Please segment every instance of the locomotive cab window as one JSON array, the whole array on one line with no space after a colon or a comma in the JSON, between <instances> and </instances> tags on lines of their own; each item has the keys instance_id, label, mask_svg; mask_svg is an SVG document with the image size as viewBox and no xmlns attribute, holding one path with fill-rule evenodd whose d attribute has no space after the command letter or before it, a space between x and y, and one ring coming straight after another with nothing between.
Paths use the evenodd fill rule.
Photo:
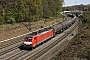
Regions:
<instances>
[{"instance_id":1,"label":"locomotive cab window","mask_svg":"<svg viewBox=\"0 0 90 60\"><path fill-rule=\"evenodd\" d=\"M26 37L25 40L32 40L32 37Z\"/></svg>"}]
</instances>

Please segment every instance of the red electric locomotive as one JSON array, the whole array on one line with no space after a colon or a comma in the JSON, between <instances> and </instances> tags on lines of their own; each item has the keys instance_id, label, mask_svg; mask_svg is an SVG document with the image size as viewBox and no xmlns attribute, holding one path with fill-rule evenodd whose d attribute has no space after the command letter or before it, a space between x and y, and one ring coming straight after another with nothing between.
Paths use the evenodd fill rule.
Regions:
<instances>
[{"instance_id":1,"label":"red electric locomotive","mask_svg":"<svg viewBox=\"0 0 90 60\"><path fill-rule=\"evenodd\" d=\"M37 47L36 46L42 42L43 42L52 37L53 35L54 34L52 29L43 29L36 32L31 33L33 34L27 34L29 35L25 36L24 43L24 47L28 48L32 47L31 48Z\"/></svg>"}]
</instances>

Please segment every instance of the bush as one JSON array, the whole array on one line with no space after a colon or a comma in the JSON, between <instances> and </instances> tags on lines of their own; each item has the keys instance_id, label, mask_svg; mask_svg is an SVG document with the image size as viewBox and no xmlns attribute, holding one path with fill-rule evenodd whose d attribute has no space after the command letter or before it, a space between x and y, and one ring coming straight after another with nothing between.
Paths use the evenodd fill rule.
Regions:
<instances>
[{"instance_id":1,"label":"bush","mask_svg":"<svg viewBox=\"0 0 90 60\"><path fill-rule=\"evenodd\" d=\"M8 16L7 19L8 19L7 22L8 23L12 24L16 23L15 19L12 17Z\"/></svg>"},{"instance_id":2,"label":"bush","mask_svg":"<svg viewBox=\"0 0 90 60\"><path fill-rule=\"evenodd\" d=\"M86 13L88 14L84 14L84 16L88 23L90 23L90 12Z\"/></svg>"}]
</instances>

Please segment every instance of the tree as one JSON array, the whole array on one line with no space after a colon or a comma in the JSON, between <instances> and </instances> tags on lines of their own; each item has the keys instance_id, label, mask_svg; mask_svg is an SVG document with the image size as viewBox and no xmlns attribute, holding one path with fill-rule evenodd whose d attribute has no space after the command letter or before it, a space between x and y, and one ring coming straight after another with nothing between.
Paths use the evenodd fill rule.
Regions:
<instances>
[{"instance_id":1,"label":"tree","mask_svg":"<svg viewBox=\"0 0 90 60\"><path fill-rule=\"evenodd\" d=\"M39 18L48 17L56 16L59 11L60 13L62 5L62 1L60 0L0 0L0 10L3 11L3 15L2 13L0 14L3 19L4 22L5 20L5 23L12 21L10 20L11 18L14 22L15 19L15 23L16 22L31 21L41 19Z\"/></svg>"}]
</instances>

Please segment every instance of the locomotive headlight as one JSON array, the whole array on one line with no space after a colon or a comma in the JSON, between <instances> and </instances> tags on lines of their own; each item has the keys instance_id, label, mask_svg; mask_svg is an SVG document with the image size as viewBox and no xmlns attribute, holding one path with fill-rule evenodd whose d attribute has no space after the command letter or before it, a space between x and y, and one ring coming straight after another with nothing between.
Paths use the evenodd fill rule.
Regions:
<instances>
[{"instance_id":1,"label":"locomotive headlight","mask_svg":"<svg viewBox=\"0 0 90 60\"><path fill-rule=\"evenodd\" d=\"M24 44L29 45L33 44L31 43L33 42L24 42Z\"/></svg>"}]
</instances>

